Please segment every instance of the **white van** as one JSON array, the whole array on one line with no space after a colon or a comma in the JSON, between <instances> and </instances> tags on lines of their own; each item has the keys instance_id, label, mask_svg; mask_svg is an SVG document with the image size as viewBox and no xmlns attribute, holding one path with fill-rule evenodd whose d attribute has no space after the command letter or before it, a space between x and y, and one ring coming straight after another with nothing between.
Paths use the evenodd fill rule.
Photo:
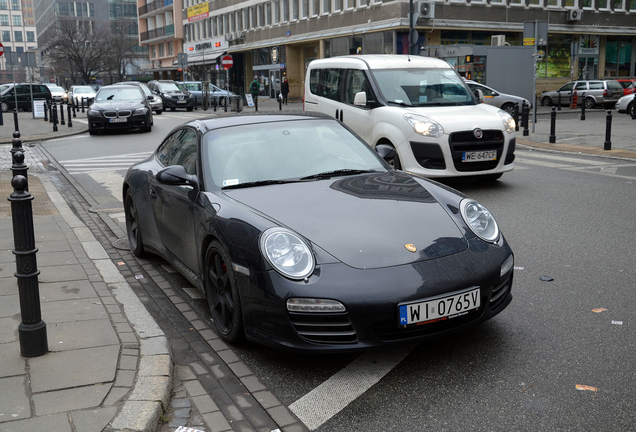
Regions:
<instances>
[{"instance_id":1,"label":"white van","mask_svg":"<svg viewBox=\"0 0 636 432\"><path fill-rule=\"evenodd\" d=\"M408 55L356 55L314 60L308 66L305 82L304 109L334 116L357 133L373 148L379 144L388 144L396 149L398 156L393 162L396 168L433 178L483 175L495 179L514 168L515 126L513 118L501 109L481 103L447 62L437 59Z\"/></svg>"}]
</instances>

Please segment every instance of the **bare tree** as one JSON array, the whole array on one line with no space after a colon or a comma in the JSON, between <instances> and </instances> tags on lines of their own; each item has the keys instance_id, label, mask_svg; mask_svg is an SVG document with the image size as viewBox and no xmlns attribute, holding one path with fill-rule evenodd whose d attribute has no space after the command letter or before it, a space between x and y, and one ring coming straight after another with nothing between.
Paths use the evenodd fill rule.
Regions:
<instances>
[{"instance_id":1,"label":"bare tree","mask_svg":"<svg viewBox=\"0 0 636 432\"><path fill-rule=\"evenodd\" d=\"M69 69L76 72L71 75L74 84L78 74L82 77L85 83L89 83L92 77L102 72L108 71L108 59L112 57L113 48L111 34L108 25L87 20L81 21L74 18L68 18L58 17L56 35L47 43L51 64L68 65Z\"/></svg>"},{"instance_id":2,"label":"bare tree","mask_svg":"<svg viewBox=\"0 0 636 432\"><path fill-rule=\"evenodd\" d=\"M113 75L116 76L118 81L124 81L127 68L131 65L137 56L134 49L138 45L137 22L121 17L116 21L112 21L110 25L110 43L111 49L108 56L105 59L107 66L107 70L111 78L111 82L113 82Z\"/></svg>"}]
</instances>

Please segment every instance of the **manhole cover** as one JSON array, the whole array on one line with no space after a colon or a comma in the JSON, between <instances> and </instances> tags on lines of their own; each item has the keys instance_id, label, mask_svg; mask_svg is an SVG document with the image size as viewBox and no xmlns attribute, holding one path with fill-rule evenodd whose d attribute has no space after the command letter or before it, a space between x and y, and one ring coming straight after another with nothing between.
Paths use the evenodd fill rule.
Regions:
<instances>
[{"instance_id":1,"label":"manhole cover","mask_svg":"<svg viewBox=\"0 0 636 432\"><path fill-rule=\"evenodd\" d=\"M130 246L127 238L125 237L115 240L112 244L116 249L125 250L130 250Z\"/></svg>"}]
</instances>

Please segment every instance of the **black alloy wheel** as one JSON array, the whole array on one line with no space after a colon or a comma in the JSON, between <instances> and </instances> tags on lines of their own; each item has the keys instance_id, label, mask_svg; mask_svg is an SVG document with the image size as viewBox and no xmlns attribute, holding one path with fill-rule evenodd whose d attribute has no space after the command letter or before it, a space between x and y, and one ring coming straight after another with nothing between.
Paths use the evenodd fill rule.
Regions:
<instances>
[{"instance_id":1,"label":"black alloy wheel","mask_svg":"<svg viewBox=\"0 0 636 432\"><path fill-rule=\"evenodd\" d=\"M595 107L596 104L595 103L594 99L590 97L587 98L586 97L584 102L587 109L591 109Z\"/></svg>"},{"instance_id":2,"label":"black alloy wheel","mask_svg":"<svg viewBox=\"0 0 636 432\"><path fill-rule=\"evenodd\" d=\"M500 108L505 111L512 116L514 112L514 104L510 103L506 103Z\"/></svg>"},{"instance_id":3,"label":"black alloy wheel","mask_svg":"<svg viewBox=\"0 0 636 432\"><path fill-rule=\"evenodd\" d=\"M139 223L137 209L131 192L129 189L126 194L125 207L125 217L128 240L131 252L138 257L143 257L145 254Z\"/></svg>"},{"instance_id":4,"label":"black alloy wheel","mask_svg":"<svg viewBox=\"0 0 636 432\"><path fill-rule=\"evenodd\" d=\"M229 342L235 342L244 339L242 314L236 279L227 253L221 244L215 241L209 245L205 258L205 284L206 294L213 321L221 338Z\"/></svg>"}]
</instances>

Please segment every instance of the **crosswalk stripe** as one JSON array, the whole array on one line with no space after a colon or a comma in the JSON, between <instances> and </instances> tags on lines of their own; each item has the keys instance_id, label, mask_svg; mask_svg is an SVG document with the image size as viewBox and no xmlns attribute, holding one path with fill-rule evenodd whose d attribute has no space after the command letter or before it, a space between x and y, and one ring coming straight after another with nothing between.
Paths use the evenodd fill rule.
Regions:
<instances>
[{"instance_id":1,"label":"crosswalk stripe","mask_svg":"<svg viewBox=\"0 0 636 432\"><path fill-rule=\"evenodd\" d=\"M612 165L612 162L606 162L587 159L581 159L575 158L535 152L525 152L521 153L517 153L518 159L521 154L521 158L529 157L534 158L547 159L556 161L569 162L578 164L595 165L599 166L606 165Z\"/></svg>"}]
</instances>

